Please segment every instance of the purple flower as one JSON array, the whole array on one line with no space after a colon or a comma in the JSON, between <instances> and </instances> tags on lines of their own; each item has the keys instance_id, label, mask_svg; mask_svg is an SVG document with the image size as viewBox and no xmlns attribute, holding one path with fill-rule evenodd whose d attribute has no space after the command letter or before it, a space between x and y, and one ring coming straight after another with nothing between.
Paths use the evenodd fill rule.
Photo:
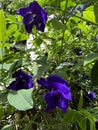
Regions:
<instances>
[{"instance_id":1,"label":"purple flower","mask_svg":"<svg viewBox=\"0 0 98 130\"><path fill-rule=\"evenodd\" d=\"M44 99L48 104L48 106L46 108L46 112L47 112L52 109L56 107L58 107L65 112L66 112L68 107L68 103L71 99L72 101L72 97L70 89L68 85L67 81L59 77L54 75L55 76L49 76L47 79L47 80L43 78L41 78L38 80L37 81L40 85L49 90L44 97Z\"/></svg>"},{"instance_id":2,"label":"purple flower","mask_svg":"<svg viewBox=\"0 0 98 130\"><path fill-rule=\"evenodd\" d=\"M9 86L6 88L13 90L27 89L29 89L33 87L32 76L28 74L27 74L20 69L20 70L17 71L13 73L12 77L16 79L15 81L11 82Z\"/></svg>"},{"instance_id":3,"label":"purple flower","mask_svg":"<svg viewBox=\"0 0 98 130\"><path fill-rule=\"evenodd\" d=\"M82 56L83 51L79 48L75 48L74 50L75 54L80 56L81 54Z\"/></svg>"},{"instance_id":4,"label":"purple flower","mask_svg":"<svg viewBox=\"0 0 98 130\"><path fill-rule=\"evenodd\" d=\"M86 99L89 101L95 99L96 99L96 93L93 91L90 90L86 91L85 95L86 93Z\"/></svg>"},{"instance_id":5,"label":"purple flower","mask_svg":"<svg viewBox=\"0 0 98 130\"><path fill-rule=\"evenodd\" d=\"M42 9L39 4L35 1L33 2L32 2L29 4L30 5L24 8L20 8L17 12L19 14L23 17L23 22L25 26L26 31L29 33L31 33L33 26L36 26L36 29L40 31L44 32L45 25L47 20L47 12Z\"/></svg>"}]
</instances>

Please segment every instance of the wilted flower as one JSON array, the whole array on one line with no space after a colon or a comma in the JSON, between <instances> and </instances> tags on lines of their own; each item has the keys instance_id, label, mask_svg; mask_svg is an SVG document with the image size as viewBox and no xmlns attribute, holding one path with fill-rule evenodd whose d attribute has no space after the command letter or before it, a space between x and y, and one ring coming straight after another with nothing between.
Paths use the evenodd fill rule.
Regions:
<instances>
[{"instance_id":1,"label":"wilted flower","mask_svg":"<svg viewBox=\"0 0 98 130\"><path fill-rule=\"evenodd\" d=\"M95 99L96 99L96 93L93 91L90 90L86 91L86 99L89 101Z\"/></svg>"},{"instance_id":2,"label":"wilted flower","mask_svg":"<svg viewBox=\"0 0 98 130\"><path fill-rule=\"evenodd\" d=\"M49 90L49 93L48 91L44 97L44 99L47 103L48 101L48 106L46 108L46 112L56 107L58 107L64 111L65 113L67 110L68 106L68 102L72 99L70 89L68 84L67 81L59 77L54 75L55 76L49 76L47 79L47 80L43 78L41 78L37 81L40 85Z\"/></svg>"},{"instance_id":3,"label":"wilted flower","mask_svg":"<svg viewBox=\"0 0 98 130\"><path fill-rule=\"evenodd\" d=\"M16 79L16 80L11 82L9 86L6 88L13 90L27 89L29 89L33 87L32 76L24 72L20 69L20 70L17 71L13 73L12 77Z\"/></svg>"},{"instance_id":4,"label":"wilted flower","mask_svg":"<svg viewBox=\"0 0 98 130\"><path fill-rule=\"evenodd\" d=\"M19 14L23 17L23 22L25 26L27 32L30 33L31 33L33 26L36 26L36 29L41 31L44 32L45 25L47 20L47 12L43 9L41 8L39 4L35 1L33 2L32 2L29 4L30 5L24 8L20 8L17 12Z\"/></svg>"}]
</instances>

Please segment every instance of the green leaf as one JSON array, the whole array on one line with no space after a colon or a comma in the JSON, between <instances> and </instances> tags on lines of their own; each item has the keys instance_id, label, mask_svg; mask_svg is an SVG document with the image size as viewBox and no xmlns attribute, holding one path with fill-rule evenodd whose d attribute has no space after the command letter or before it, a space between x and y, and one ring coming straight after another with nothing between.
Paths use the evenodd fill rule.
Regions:
<instances>
[{"instance_id":1,"label":"green leaf","mask_svg":"<svg viewBox=\"0 0 98 130\"><path fill-rule=\"evenodd\" d=\"M33 73L36 78L40 78L43 74L49 70L50 66L47 64L46 65L38 66L34 66L34 70Z\"/></svg>"},{"instance_id":2,"label":"green leaf","mask_svg":"<svg viewBox=\"0 0 98 130\"><path fill-rule=\"evenodd\" d=\"M17 43L19 41L23 41L28 39L28 37L29 39L28 34L21 34L17 36L16 39Z\"/></svg>"},{"instance_id":3,"label":"green leaf","mask_svg":"<svg viewBox=\"0 0 98 130\"><path fill-rule=\"evenodd\" d=\"M98 23L98 4L96 4L94 5L94 9L95 19L96 23Z\"/></svg>"},{"instance_id":4,"label":"green leaf","mask_svg":"<svg viewBox=\"0 0 98 130\"><path fill-rule=\"evenodd\" d=\"M92 119L95 123L96 119L91 113L84 109L81 109L80 112L87 116L87 118Z\"/></svg>"},{"instance_id":5,"label":"green leaf","mask_svg":"<svg viewBox=\"0 0 98 130\"><path fill-rule=\"evenodd\" d=\"M47 2L51 4L49 5L52 5L54 7L58 7L62 1L65 1L63 0L58 0L60 1L54 0Z\"/></svg>"},{"instance_id":6,"label":"green leaf","mask_svg":"<svg viewBox=\"0 0 98 130\"><path fill-rule=\"evenodd\" d=\"M12 125L6 125L0 130L12 130Z\"/></svg>"},{"instance_id":7,"label":"green leaf","mask_svg":"<svg viewBox=\"0 0 98 130\"><path fill-rule=\"evenodd\" d=\"M63 121L67 124L71 124L75 122L74 118L77 112L74 110L67 110L69 111L65 114L64 119Z\"/></svg>"},{"instance_id":8,"label":"green leaf","mask_svg":"<svg viewBox=\"0 0 98 130\"><path fill-rule=\"evenodd\" d=\"M65 25L60 22L55 18L53 19L48 23L52 24L52 25L55 30L65 30L66 29Z\"/></svg>"},{"instance_id":9,"label":"green leaf","mask_svg":"<svg viewBox=\"0 0 98 130\"><path fill-rule=\"evenodd\" d=\"M83 105L83 91L81 89L80 93L80 97L79 101L78 110L81 110Z\"/></svg>"},{"instance_id":10,"label":"green leaf","mask_svg":"<svg viewBox=\"0 0 98 130\"><path fill-rule=\"evenodd\" d=\"M13 91L9 92L7 97L8 101L10 104L11 105L13 106L19 110L23 110L23 111L33 108L33 106L32 93L33 89L31 88L32 89L24 90L25 89L17 91Z\"/></svg>"},{"instance_id":11,"label":"green leaf","mask_svg":"<svg viewBox=\"0 0 98 130\"><path fill-rule=\"evenodd\" d=\"M55 69L57 70L62 69L67 66L71 66L69 65L73 66L75 64L68 62L63 62L65 63L60 63L59 66L58 65Z\"/></svg>"},{"instance_id":12,"label":"green leaf","mask_svg":"<svg viewBox=\"0 0 98 130\"><path fill-rule=\"evenodd\" d=\"M32 124L27 124L29 125L25 126L24 130L30 130L32 126L30 125Z\"/></svg>"},{"instance_id":13,"label":"green leaf","mask_svg":"<svg viewBox=\"0 0 98 130\"><path fill-rule=\"evenodd\" d=\"M0 95L0 104L1 104L7 101L7 92L2 92L1 90Z\"/></svg>"},{"instance_id":14,"label":"green leaf","mask_svg":"<svg viewBox=\"0 0 98 130\"><path fill-rule=\"evenodd\" d=\"M96 122L93 122L90 118L89 121L90 130L96 130L95 123Z\"/></svg>"},{"instance_id":15,"label":"green leaf","mask_svg":"<svg viewBox=\"0 0 98 130\"><path fill-rule=\"evenodd\" d=\"M84 117L83 116L80 112L77 112L76 116L75 120L76 118L76 121L78 124L81 130L86 130L86 126L87 128L86 124L86 120L88 120Z\"/></svg>"},{"instance_id":16,"label":"green leaf","mask_svg":"<svg viewBox=\"0 0 98 130\"><path fill-rule=\"evenodd\" d=\"M86 10L88 11L83 11L83 18L94 23L96 23L95 18L94 12L92 11L90 11Z\"/></svg>"},{"instance_id":17,"label":"green leaf","mask_svg":"<svg viewBox=\"0 0 98 130\"><path fill-rule=\"evenodd\" d=\"M18 60L17 60L11 65L9 70L10 72L11 73L22 66L22 61L24 60L20 59Z\"/></svg>"},{"instance_id":18,"label":"green leaf","mask_svg":"<svg viewBox=\"0 0 98 130\"><path fill-rule=\"evenodd\" d=\"M85 109L81 109L80 112L87 117L84 118L87 118L89 123L89 129L92 130L96 130L95 126L96 118L90 113L86 110Z\"/></svg>"},{"instance_id":19,"label":"green leaf","mask_svg":"<svg viewBox=\"0 0 98 130\"><path fill-rule=\"evenodd\" d=\"M13 63L8 63L10 64L5 64L3 65L3 69L8 70L9 70L12 64ZM0 64L0 70L2 68L2 64Z\"/></svg>"},{"instance_id":20,"label":"green leaf","mask_svg":"<svg viewBox=\"0 0 98 130\"><path fill-rule=\"evenodd\" d=\"M91 78L92 84L96 86L97 84L98 86L98 61L96 61L91 71Z\"/></svg>"},{"instance_id":21,"label":"green leaf","mask_svg":"<svg viewBox=\"0 0 98 130\"><path fill-rule=\"evenodd\" d=\"M7 37L8 36L14 35L12 34L15 33L17 30L17 25L15 24L11 24L7 30L6 33Z\"/></svg>"},{"instance_id":22,"label":"green leaf","mask_svg":"<svg viewBox=\"0 0 98 130\"><path fill-rule=\"evenodd\" d=\"M40 46L43 41L43 39L39 37L34 40L36 41L33 41L34 45L38 46L36 47L40 47Z\"/></svg>"},{"instance_id":23,"label":"green leaf","mask_svg":"<svg viewBox=\"0 0 98 130\"><path fill-rule=\"evenodd\" d=\"M88 31L88 29L86 25L86 22L82 22L84 23L80 23L78 24L78 28L79 28L85 33L89 32Z\"/></svg>"},{"instance_id":24,"label":"green leaf","mask_svg":"<svg viewBox=\"0 0 98 130\"><path fill-rule=\"evenodd\" d=\"M0 40L3 41L4 40L4 36L6 31L6 24L3 10L0 10Z\"/></svg>"},{"instance_id":25,"label":"green leaf","mask_svg":"<svg viewBox=\"0 0 98 130\"><path fill-rule=\"evenodd\" d=\"M66 2L67 2L67 8L71 6L75 6L76 4L72 0L66 0L66 1L64 0L60 2L60 6L62 10L65 10ZM68 2L67 1L68 1Z\"/></svg>"},{"instance_id":26,"label":"green leaf","mask_svg":"<svg viewBox=\"0 0 98 130\"><path fill-rule=\"evenodd\" d=\"M16 18L16 16L14 15L8 14L6 20L10 23L15 23L16 24L17 23Z\"/></svg>"},{"instance_id":27,"label":"green leaf","mask_svg":"<svg viewBox=\"0 0 98 130\"><path fill-rule=\"evenodd\" d=\"M98 53L91 53L93 54L89 54L84 57L84 66L98 59Z\"/></svg>"}]
</instances>

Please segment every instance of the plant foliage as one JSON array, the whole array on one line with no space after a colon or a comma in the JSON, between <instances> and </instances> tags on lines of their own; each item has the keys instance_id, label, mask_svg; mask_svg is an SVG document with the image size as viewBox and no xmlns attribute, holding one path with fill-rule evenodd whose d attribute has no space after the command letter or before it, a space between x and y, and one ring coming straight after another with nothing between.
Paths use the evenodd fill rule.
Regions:
<instances>
[{"instance_id":1,"label":"plant foliage","mask_svg":"<svg viewBox=\"0 0 98 130\"><path fill-rule=\"evenodd\" d=\"M0 0L0 130L46 130L44 129L52 130L57 130L55 129L64 130L98 130L98 121L97 123L98 115L98 76L98 11L98 0L36 0L38 4L35 11L27 9L28 5L34 0ZM68 104L67 112L64 112L57 107L47 112L45 110L47 103L42 99L48 91L36 81L42 77L46 79L51 75L56 75L67 81L71 91L72 99ZM14 83L21 85L20 79L16 76L17 77L15 82L13 78L13 73L20 69L26 71L24 72L33 76L32 80L34 84L31 89L11 90L8 89L9 84ZM53 84L49 82L48 84L51 88L52 85L51 94L54 90L55 93L53 98L55 102L59 104L56 100L59 99L59 102L63 93L59 88L55 89ZM96 99L88 98L85 92L89 90L96 92ZM21 16L16 12L21 8L26 8L26 13ZM25 27L30 28L29 34ZM41 83L42 85L46 83L47 80ZM23 78L23 82L29 82L25 81ZM59 81L54 81L57 83ZM57 97L61 94L59 98ZM41 26L44 25L45 27Z\"/></svg>"}]
</instances>

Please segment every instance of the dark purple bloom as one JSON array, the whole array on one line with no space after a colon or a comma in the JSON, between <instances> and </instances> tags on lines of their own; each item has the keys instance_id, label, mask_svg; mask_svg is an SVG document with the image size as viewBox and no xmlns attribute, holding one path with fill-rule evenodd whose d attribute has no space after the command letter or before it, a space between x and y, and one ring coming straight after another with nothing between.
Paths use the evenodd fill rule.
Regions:
<instances>
[{"instance_id":1,"label":"dark purple bloom","mask_svg":"<svg viewBox=\"0 0 98 130\"><path fill-rule=\"evenodd\" d=\"M29 89L33 87L32 76L24 72L20 69L20 70L17 71L13 73L12 77L16 79L15 81L11 82L9 86L6 88L13 90L27 89Z\"/></svg>"},{"instance_id":2,"label":"dark purple bloom","mask_svg":"<svg viewBox=\"0 0 98 130\"><path fill-rule=\"evenodd\" d=\"M86 99L89 101L95 99L96 99L96 93L93 91L90 90L86 91L85 95L86 93Z\"/></svg>"},{"instance_id":3,"label":"dark purple bloom","mask_svg":"<svg viewBox=\"0 0 98 130\"><path fill-rule=\"evenodd\" d=\"M35 1L33 2L32 2L29 4L30 5L24 8L20 8L17 12L19 14L23 17L23 22L25 26L27 32L30 33L31 33L33 26L36 26L36 29L40 31L44 32L45 25L47 20L47 12L43 9L41 8L39 4Z\"/></svg>"},{"instance_id":4,"label":"dark purple bloom","mask_svg":"<svg viewBox=\"0 0 98 130\"><path fill-rule=\"evenodd\" d=\"M84 73L82 76L82 78L83 80L88 79L89 79L89 76L88 75Z\"/></svg>"},{"instance_id":5,"label":"dark purple bloom","mask_svg":"<svg viewBox=\"0 0 98 130\"><path fill-rule=\"evenodd\" d=\"M75 54L80 56L81 54L82 56L83 51L79 48L75 48L74 51Z\"/></svg>"},{"instance_id":6,"label":"dark purple bloom","mask_svg":"<svg viewBox=\"0 0 98 130\"><path fill-rule=\"evenodd\" d=\"M49 90L44 97L44 99L47 103L48 101L48 106L46 108L46 112L56 107L58 107L64 111L65 112L66 112L68 107L68 103L72 98L70 89L68 85L67 81L59 77L54 75L55 76L49 76L47 79L47 80L43 78L41 78L37 81L40 85Z\"/></svg>"}]
</instances>

